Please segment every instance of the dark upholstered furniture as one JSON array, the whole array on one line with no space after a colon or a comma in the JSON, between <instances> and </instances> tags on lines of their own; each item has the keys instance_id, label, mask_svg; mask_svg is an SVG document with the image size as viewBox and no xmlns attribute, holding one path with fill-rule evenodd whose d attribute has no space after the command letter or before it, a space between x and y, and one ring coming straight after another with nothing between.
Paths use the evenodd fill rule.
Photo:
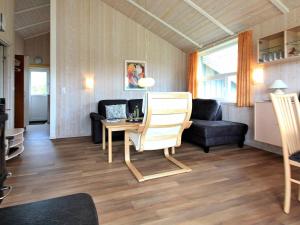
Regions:
<instances>
[{"instance_id":1,"label":"dark upholstered furniture","mask_svg":"<svg viewBox=\"0 0 300 225\"><path fill-rule=\"evenodd\" d=\"M195 143L203 148L205 152L209 152L209 148L213 146L228 144L237 144L241 147L243 146L248 128L246 124L222 120L222 109L220 104L216 100L206 99L193 99L193 105L191 119L193 123L190 128L184 131L183 136L184 141ZM142 99L134 99L130 100L103 100L98 102L98 113L91 113L90 115L92 122L92 138L94 143L102 143L102 131L101 120L105 118L105 105L126 104L127 106L127 112L132 113L135 107L139 106L140 115L142 118ZM113 140L124 140L124 132L113 132Z\"/></svg>"},{"instance_id":2,"label":"dark upholstered furniture","mask_svg":"<svg viewBox=\"0 0 300 225\"><path fill-rule=\"evenodd\" d=\"M0 209L0 224L3 225L98 225L99 223L96 209L92 199L88 194L77 194L73 195L45 200L32 203L3 208Z\"/></svg>"},{"instance_id":3,"label":"dark upholstered furniture","mask_svg":"<svg viewBox=\"0 0 300 225\"><path fill-rule=\"evenodd\" d=\"M243 147L248 127L246 124L234 122L226 121L222 121L222 110L221 106L218 102L214 100L198 99L194 99L191 119L193 123L190 128L184 131L183 136L183 140L194 143L202 147L205 152L209 152L209 148L213 146L228 144L238 144L239 147Z\"/></svg>"},{"instance_id":4,"label":"dark upholstered furniture","mask_svg":"<svg viewBox=\"0 0 300 225\"><path fill-rule=\"evenodd\" d=\"M101 120L105 119L106 117L106 111L105 106L107 105L111 105L126 104L127 112L127 116L129 112L130 113L133 113L136 106L138 106L139 110L140 117L144 116L143 115L142 110L142 104L143 100L141 99L136 99L126 100L122 99L124 100L103 100L99 101L98 106L98 113L91 113L90 115L91 121L91 125L92 139L95 144L100 143L102 143L102 129ZM120 131L121 132L113 132L112 136L113 140L124 140L124 132Z\"/></svg>"}]
</instances>

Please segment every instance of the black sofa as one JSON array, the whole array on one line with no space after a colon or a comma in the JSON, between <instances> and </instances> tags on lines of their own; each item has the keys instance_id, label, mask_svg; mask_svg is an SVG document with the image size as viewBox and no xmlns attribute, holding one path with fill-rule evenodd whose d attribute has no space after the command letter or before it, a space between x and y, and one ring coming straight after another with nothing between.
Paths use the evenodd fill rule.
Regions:
<instances>
[{"instance_id":1,"label":"black sofa","mask_svg":"<svg viewBox=\"0 0 300 225\"><path fill-rule=\"evenodd\" d=\"M246 124L222 120L222 109L220 104L216 100L206 99L193 99L193 105L191 119L193 122L190 128L184 131L183 136L183 140L196 144L202 147L207 154L210 147L215 146L229 144L238 144L239 147L243 147L245 139L245 136L248 130L248 126Z\"/></svg>"},{"instance_id":2,"label":"black sofa","mask_svg":"<svg viewBox=\"0 0 300 225\"><path fill-rule=\"evenodd\" d=\"M119 99L117 100L102 100L98 102L98 113L94 113L94 112L90 114L91 122L91 130L93 143L98 144L98 143L102 143L102 129L101 120L105 119L106 117L106 111L105 106L108 105L126 104L127 117L129 113L133 113L136 106L138 106L139 110L139 117L143 117L144 116L142 112L142 106L143 100L141 99L135 99L127 100L123 99ZM124 140L124 132L120 131L121 132L113 132L112 135L112 139L115 140Z\"/></svg>"},{"instance_id":3,"label":"black sofa","mask_svg":"<svg viewBox=\"0 0 300 225\"><path fill-rule=\"evenodd\" d=\"M193 122L190 128L184 131L183 136L183 140L189 142L196 144L202 147L206 153L209 152L209 148L213 146L229 144L238 144L239 147L243 147L248 127L246 124L222 120L222 109L220 104L216 100L206 99L193 99L193 106L191 118ZM127 113L133 113L135 107L139 106L140 115L142 118L142 99L133 99L131 100L103 100L98 102L98 113L91 113L90 116L92 124L92 138L94 143L102 143L102 131L101 120L105 118L105 105L126 104L127 108ZM113 140L124 140L124 132L113 132Z\"/></svg>"}]
</instances>

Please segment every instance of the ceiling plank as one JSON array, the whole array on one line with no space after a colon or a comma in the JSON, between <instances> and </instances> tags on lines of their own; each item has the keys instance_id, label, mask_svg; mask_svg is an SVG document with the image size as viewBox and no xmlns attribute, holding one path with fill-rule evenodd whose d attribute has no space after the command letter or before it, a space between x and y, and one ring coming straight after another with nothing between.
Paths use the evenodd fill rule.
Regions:
<instances>
[{"instance_id":1,"label":"ceiling plank","mask_svg":"<svg viewBox=\"0 0 300 225\"><path fill-rule=\"evenodd\" d=\"M145 13L153 18L167 27L179 35L193 44L199 48L203 47L204 46L200 44L193 40L189 37L178 30L169 24L152 13L144 8L140 5L134 1L132 0L127 0L127 2L128 2L136 7Z\"/></svg>"},{"instance_id":2,"label":"ceiling plank","mask_svg":"<svg viewBox=\"0 0 300 225\"><path fill-rule=\"evenodd\" d=\"M270 0L271 3L279 10L284 14L290 13L289 12L289 8L280 0Z\"/></svg>"},{"instance_id":3,"label":"ceiling plank","mask_svg":"<svg viewBox=\"0 0 300 225\"><path fill-rule=\"evenodd\" d=\"M208 19L213 23L230 35L234 35L234 32L232 31L224 25L219 21L213 17L204 10L199 6L196 4L191 0L185 0L183 1L189 5L189 6L193 8Z\"/></svg>"},{"instance_id":4,"label":"ceiling plank","mask_svg":"<svg viewBox=\"0 0 300 225\"><path fill-rule=\"evenodd\" d=\"M49 21L51 20L48 20L44 21L32 24L20 27L15 29L15 31L18 31L29 28L43 24L51 22Z\"/></svg>"},{"instance_id":5,"label":"ceiling plank","mask_svg":"<svg viewBox=\"0 0 300 225\"><path fill-rule=\"evenodd\" d=\"M28 12L39 9L47 7L50 7L50 4L45 4L43 5L37 6L21 10L15 12L15 16L16 15Z\"/></svg>"}]
</instances>

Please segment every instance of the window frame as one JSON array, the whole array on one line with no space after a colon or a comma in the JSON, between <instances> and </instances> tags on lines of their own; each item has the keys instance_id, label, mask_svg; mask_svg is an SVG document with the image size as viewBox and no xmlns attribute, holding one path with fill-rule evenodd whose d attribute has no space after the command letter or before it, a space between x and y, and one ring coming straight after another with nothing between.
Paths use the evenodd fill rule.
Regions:
<instances>
[{"instance_id":1,"label":"window frame","mask_svg":"<svg viewBox=\"0 0 300 225\"><path fill-rule=\"evenodd\" d=\"M198 85L200 86L198 89L198 96L202 98L212 98L222 103L236 103L236 99L232 99L216 97L209 97L201 96L201 90L203 90L204 82L207 81L220 80L224 80L227 89L228 91L228 85L229 79L227 79L231 76L237 76L237 71L235 72L226 73L222 74L218 74L214 76L207 77L205 76L201 76L201 68L203 65L201 58L202 57L225 47L226 46L234 45L234 44L238 45L238 41L237 37L234 38L226 41L222 43L207 49L201 52L199 52L199 57L198 61L199 63L197 75Z\"/></svg>"}]
</instances>

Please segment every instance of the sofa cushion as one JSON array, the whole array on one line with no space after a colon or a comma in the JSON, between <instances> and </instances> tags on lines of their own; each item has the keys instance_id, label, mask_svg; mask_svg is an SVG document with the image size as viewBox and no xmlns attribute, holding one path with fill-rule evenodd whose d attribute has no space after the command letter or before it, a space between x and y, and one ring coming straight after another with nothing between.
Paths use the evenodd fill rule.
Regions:
<instances>
[{"instance_id":1,"label":"sofa cushion","mask_svg":"<svg viewBox=\"0 0 300 225\"><path fill-rule=\"evenodd\" d=\"M130 99L132 100L128 100L128 105L129 113L133 113L135 109L136 106L138 106L139 112L139 117L143 117L144 115L142 111L143 103L143 99Z\"/></svg>"},{"instance_id":2,"label":"sofa cushion","mask_svg":"<svg viewBox=\"0 0 300 225\"><path fill-rule=\"evenodd\" d=\"M293 153L293 154L289 156L289 159L293 161L300 162L300 152L295 152L297 153Z\"/></svg>"},{"instance_id":3,"label":"sofa cushion","mask_svg":"<svg viewBox=\"0 0 300 225\"><path fill-rule=\"evenodd\" d=\"M119 99L117 100L103 100L99 101L98 106L98 112L100 115L105 117L106 119L106 110L105 106L108 105L112 105L125 104L126 106L126 114L128 114L128 104L127 100Z\"/></svg>"},{"instance_id":4,"label":"sofa cushion","mask_svg":"<svg viewBox=\"0 0 300 225\"><path fill-rule=\"evenodd\" d=\"M213 137L232 136L242 136L246 134L248 129L248 127L246 124L228 121L215 121L199 120L193 119L193 121L192 125L189 130L189 134L192 134L199 137L209 138Z\"/></svg>"},{"instance_id":5,"label":"sofa cushion","mask_svg":"<svg viewBox=\"0 0 300 225\"><path fill-rule=\"evenodd\" d=\"M192 113L191 117L194 119L205 120L216 120L217 113L220 106L216 100L208 99L193 99L193 104Z\"/></svg>"},{"instance_id":6,"label":"sofa cushion","mask_svg":"<svg viewBox=\"0 0 300 225\"><path fill-rule=\"evenodd\" d=\"M126 113L126 104L119 104L117 105L107 105L105 106L106 110L106 119L125 119L127 118Z\"/></svg>"}]
</instances>

